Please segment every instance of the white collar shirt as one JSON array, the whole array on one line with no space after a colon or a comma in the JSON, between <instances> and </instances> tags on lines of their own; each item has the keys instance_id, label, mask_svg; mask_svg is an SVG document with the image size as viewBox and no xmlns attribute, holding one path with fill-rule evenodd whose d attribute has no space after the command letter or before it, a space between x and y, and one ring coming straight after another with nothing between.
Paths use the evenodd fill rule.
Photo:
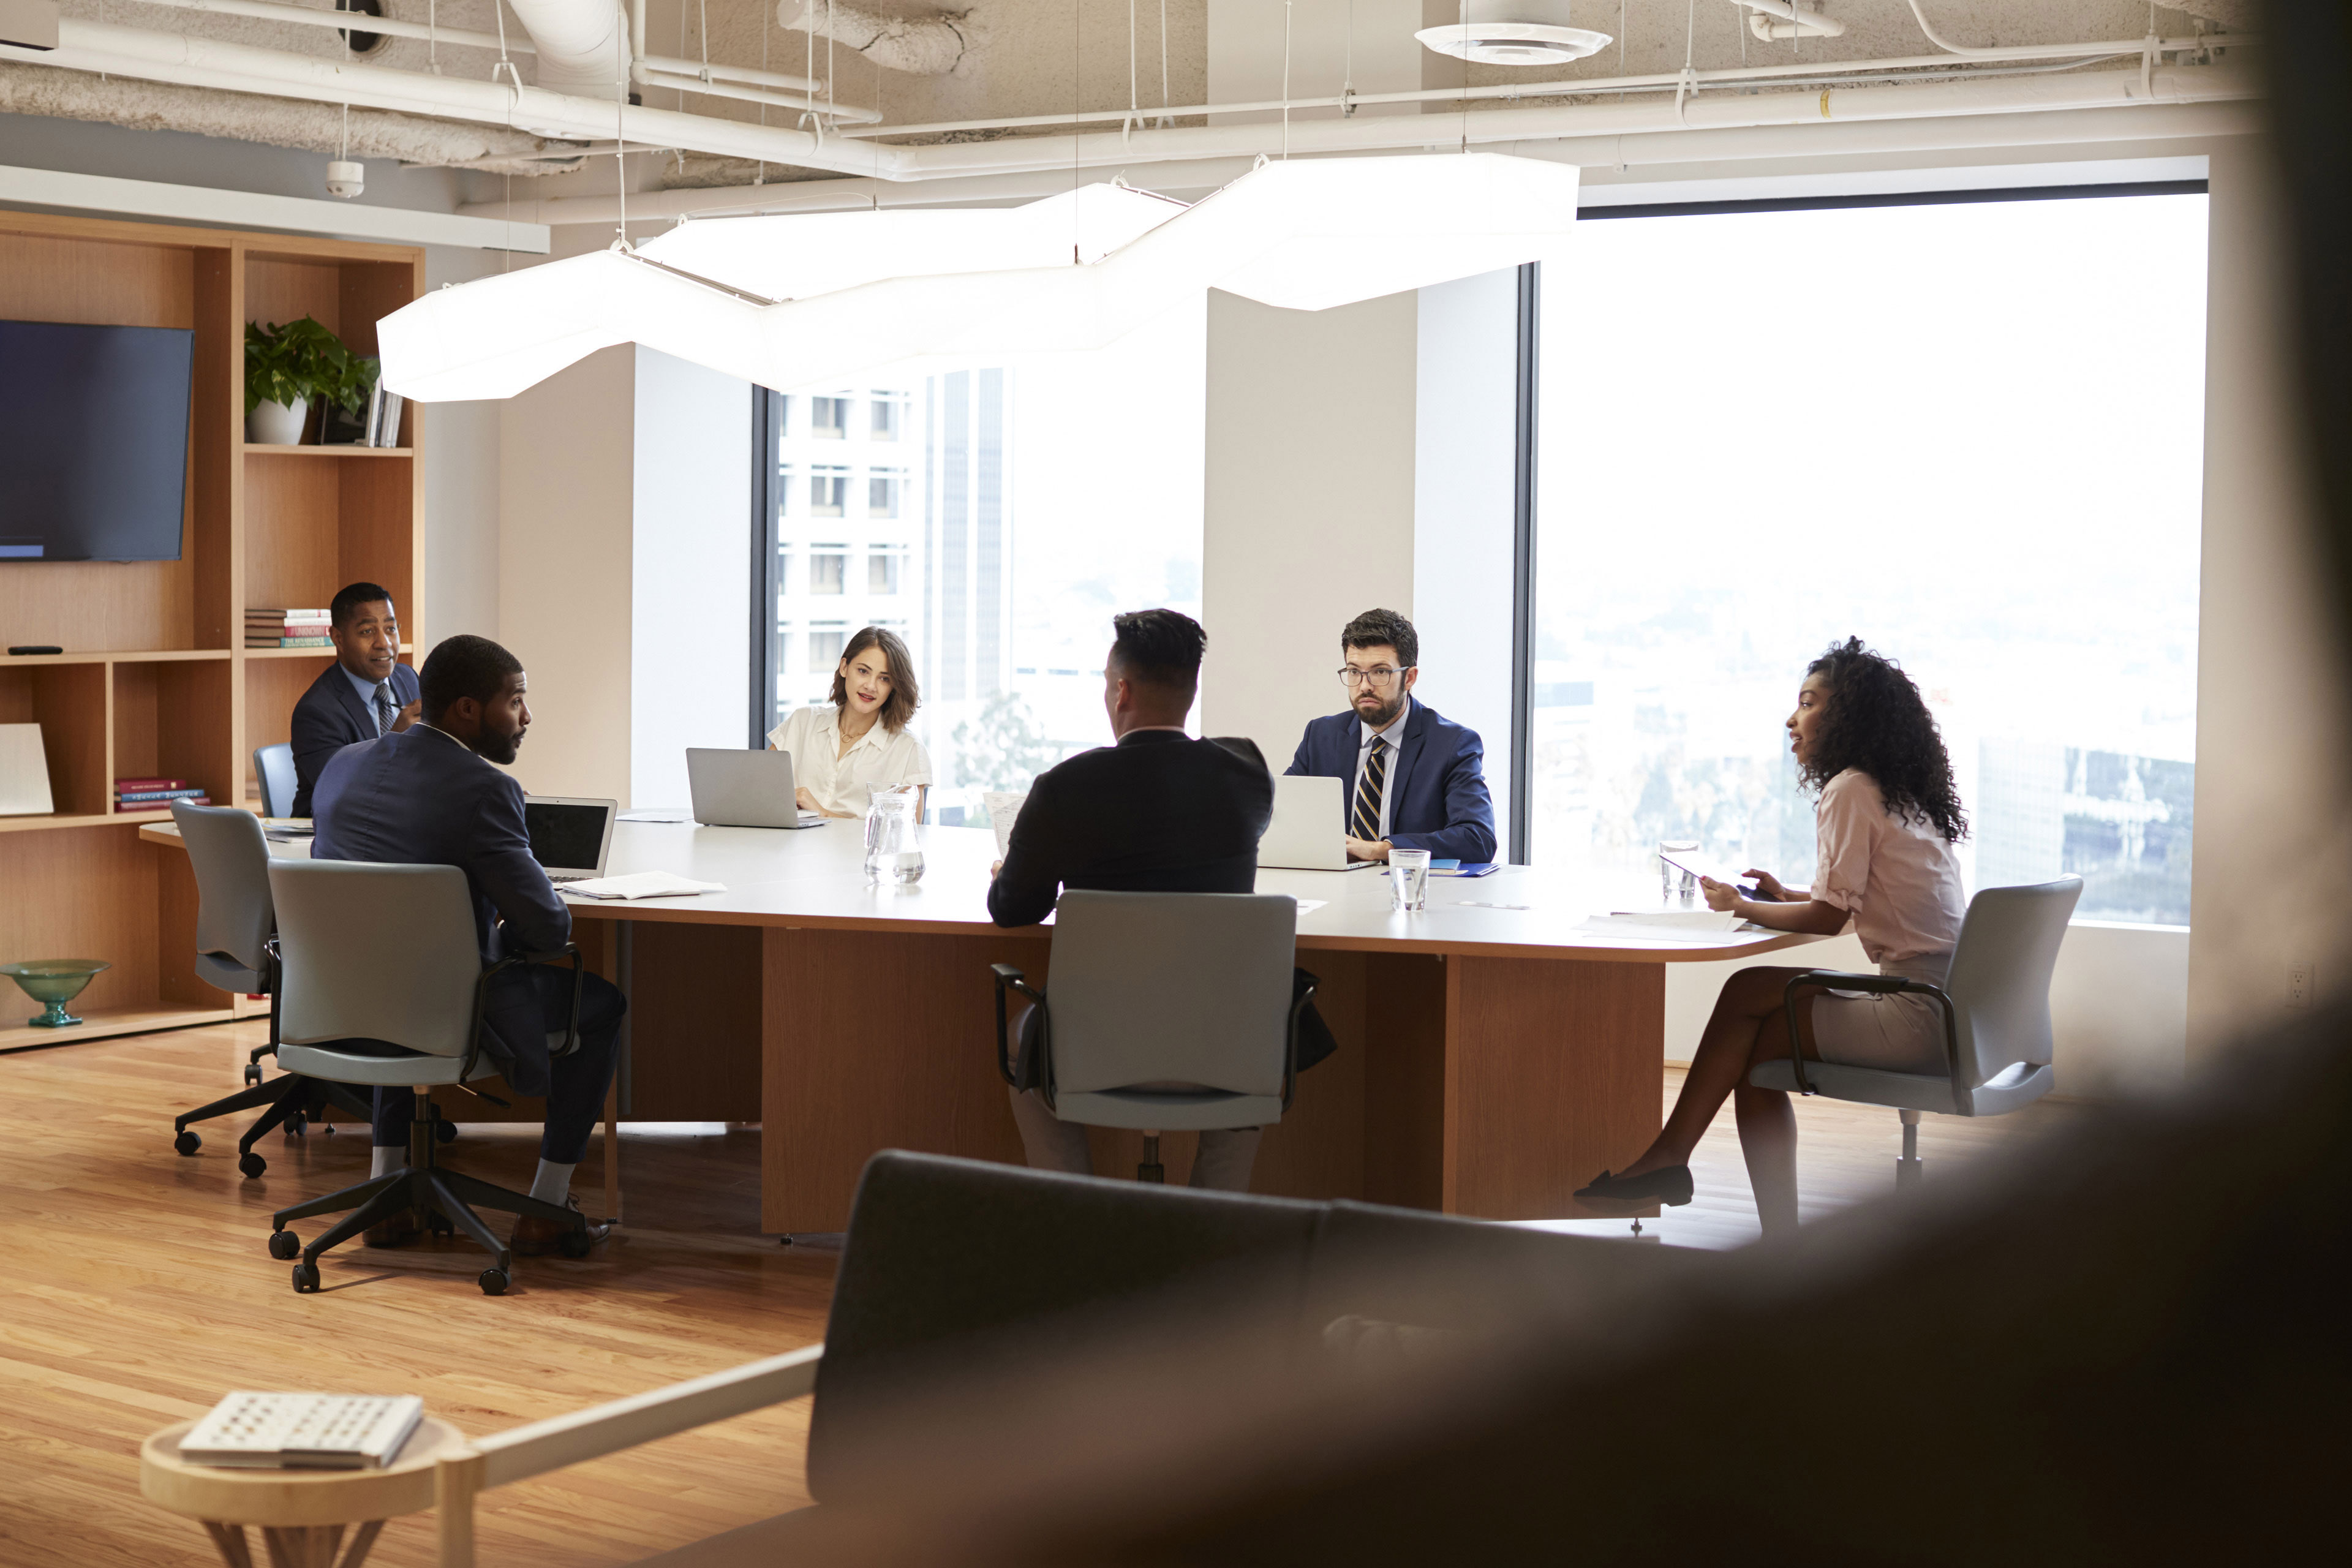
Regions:
<instances>
[{"instance_id":1,"label":"white collar shirt","mask_svg":"<svg viewBox=\"0 0 2352 1568\"><path fill-rule=\"evenodd\" d=\"M354 673L339 662L337 668L356 691L379 735L389 732L389 728L377 706L377 693L381 688L389 701L395 716L403 705L391 689L389 682L374 682Z\"/></svg>"},{"instance_id":2,"label":"white collar shirt","mask_svg":"<svg viewBox=\"0 0 2352 1568\"><path fill-rule=\"evenodd\" d=\"M826 811L863 817L869 805L868 785L927 785L934 782L927 752L909 728L893 732L878 721L844 752L841 748L840 709L827 702L795 710L767 736L772 749L791 753L795 786L806 790Z\"/></svg>"},{"instance_id":3,"label":"white collar shirt","mask_svg":"<svg viewBox=\"0 0 2352 1568\"><path fill-rule=\"evenodd\" d=\"M1386 745L1390 751L1381 786L1378 837L1382 840L1389 838L1391 816L1391 801L1402 741L1413 708L1412 700L1408 696L1401 711L1386 727L1376 731L1360 721L1359 759L1350 780L1349 802L1350 832L1352 828L1354 799L1374 745Z\"/></svg>"}]
</instances>

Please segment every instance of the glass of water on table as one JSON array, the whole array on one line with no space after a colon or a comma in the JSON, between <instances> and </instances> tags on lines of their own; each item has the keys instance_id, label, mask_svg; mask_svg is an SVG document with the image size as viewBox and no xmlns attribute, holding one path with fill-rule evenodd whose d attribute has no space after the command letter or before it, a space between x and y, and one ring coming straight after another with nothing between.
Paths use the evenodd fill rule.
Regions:
<instances>
[{"instance_id":1,"label":"glass of water on table","mask_svg":"<svg viewBox=\"0 0 2352 1568\"><path fill-rule=\"evenodd\" d=\"M1677 894L1684 904L1692 903L1697 891L1697 878L1694 873L1673 863L1665 857L1677 856L1686 859L1695 855L1700 847L1698 841L1684 839L1664 839L1658 844L1662 903L1675 902Z\"/></svg>"},{"instance_id":2,"label":"glass of water on table","mask_svg":"<svg viewBox=\"0 0 2352 1568\"><path fill-rule=\"evenodd\" d=\"M1420 911L1425 908L1425 898L1431 855L1427 849L1391 847L1388 858L1393 910Z\"/></svg>"}]
</instances>

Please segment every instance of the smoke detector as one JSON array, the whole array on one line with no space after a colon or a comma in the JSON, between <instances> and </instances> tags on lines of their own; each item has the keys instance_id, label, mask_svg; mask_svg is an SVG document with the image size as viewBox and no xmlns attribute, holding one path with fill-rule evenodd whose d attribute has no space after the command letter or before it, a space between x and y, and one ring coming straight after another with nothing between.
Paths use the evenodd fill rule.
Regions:
<instances>
[{"instance_id":1,"label":"smoke detector","mask_svg":"<svg viewBox=\"0 0 2352 1568\"><path fill-rule=\"evenodd\" d=\"M327 189L331 195L344 199L354 199L362 194L364 182L364 165L358 161L334 160L328 164L326 179Z\"/></svg>"},{"instance_id":2,"label":"smoke detector","mask_svg":"<svg viewBox=\"0 0 2352 1568\"><path fill-rule=\"evenodd\" d=\"M1459 21L1420 30L1414 36L1421 44L1435 52L1477 64L1516 67L1559 66L1592 55L1614 40L1607 34L1570 26L1570 0L1466 0Z\"/></svg>"}]
</instances>

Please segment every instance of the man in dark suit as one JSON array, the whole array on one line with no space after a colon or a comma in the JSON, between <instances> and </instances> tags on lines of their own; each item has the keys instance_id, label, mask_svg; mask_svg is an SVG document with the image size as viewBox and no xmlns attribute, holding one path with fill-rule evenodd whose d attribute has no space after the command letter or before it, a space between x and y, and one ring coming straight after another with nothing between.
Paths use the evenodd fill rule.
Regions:
<instances>
[{"instance_id":1,"label":"man in dark suit","mask_svg":"<svg viewBox=\"0 0 2352 1568\"><path fill-rule=\"evenodd\" d=\"M1349 622L1341 633L1342 678L1351 700L1351 711L1315 720L1307 725L1286 774L1335 777L1345 781L1343 821L1349 856L1355 860L1385 861L1391 847L1427 849L1433 858L1490 863L1497 853L1492 805L1482 771L1483 746L1478 734L1410 698L1417 679L1418 637L1410 621L1393 611L1373 608Z\"/></svg>"},{"instance_id":2,"label":"man in dark suit","mask_svg":"<svg viewBox=\"0 0 2352 1568\"><path fill-rule=\"evenodd\" d=\"M512 654L489 639L460 635L438 645L424 665L419 723L338 751L318 781L312 858L380 863L452 865L465 870L473 901L478 943L486 964L515 952L551 952L571 941L571 915L530 849L520 784L492 764L511 764L530 724L527 674ZM487 1004L485 1048L515 1090L548 1100L541 1157L530 1195L562 1205L612 1078L625 999L612 984L591 973L583 979L577 1047L568 1055L551 1058L547 1035L563 1032L572 987L568 965L536 964L506 971L494 981ZM415 1105L409 1090L379 1089L374 1110L375 1175L404 1164ZM509 1245L528 1255L552 1251L563 1228L557 1221L520 1216ZM417 1233L414 1215L370 1229L370 1245L394 1245ZM609 1221L590 1224L592 1240L605 1236Z\"/></svg>"},{"instance_id":3,"label":"man in dark suit","mask_svg":"<svg viewBox=\"0 0 2352 1568\"><path fill-rule=\"evenodd\" d=\"M989 893L989 910L999 926L1035 924L1052 911L1061 889L1247 893L1254 890L1257 845L1272 815L1272 781L1261 753L1248 739L1193 740L1182 729L1195 696L1205 637L1198 623L1176 612L1157 608L1114 616L1115 640L1105 665L1105 705L1116 743L1073 756L1037 777L1022 806ZM1034 1090L1014 1090L1011 1102L1032 1167L1087 1174L1092 1169L1086 1127L1055 1119ZM1245 1191L1261 1130L1202 1132L1191 1179L1194 1185Z\"/></svg>"},{"instance_id":4,"label":"man in dark suit","mask_svg":"<svg viewBox=\"0 0 2352 1568\"><path fill-rule=\"evenodd\" d=\"M419 683L415 672L399 663L400 626L387 589L363 581L344 586L331 600L330 634L337 661L316 679L296 704L291 720L290 743L298 783L291 815L299 817L312 816L316 784L328 762L345 745L408 729L419 717Z\"/></svg>"}]
</instances>

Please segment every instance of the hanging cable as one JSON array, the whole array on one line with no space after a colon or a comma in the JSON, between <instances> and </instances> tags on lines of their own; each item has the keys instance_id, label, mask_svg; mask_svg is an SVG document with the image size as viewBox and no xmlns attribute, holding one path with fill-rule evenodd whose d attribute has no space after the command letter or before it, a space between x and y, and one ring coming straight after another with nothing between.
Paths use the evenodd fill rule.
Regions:
<instances>
[{"instance_id":1,"label":"hanging cable","mask_svg":"<svg viewBox=\"0 0 2352 1568\"><path fill-rule=\"evenodd\" d=\"M775 25L772 14L762 11L761 68L765 74L769 63L770 37ZM764 157L758 162L754 182L755 186L764 184ZM763 99L759 106L759 122L764 128L767 104Z\"/></svg>"},{"instance_id":2,"label":"hanging cable","mask_svg":"<svg viewBox=\"0 0 2352 1568\"><path fill-rule=\"evenodd\" d=\"M706 85L711 81L708 28L707 0L698 0L698 26L701 63L701 79Z\"/></svg>"},{"instance_id":3,"label":"hanging cable","mask_svg":"<svg viewBox=\"0 0 2352 1568\"><path fill-rule=\"evenodd\" d=\"M1349 0L1347 11L1346 34L1343 58L1343 79L1340 96L1342 100L1341 110L1343 120L1353 116L1352 53L1354 14L1354 0Z\"/></svg>"},{"instance_id":4,"label":"hanging cable","mask_svg":"<svg viewBox=\"0 0 2352 1568\"><path fill-rule=\"evenodd\" d=\"M502 74L506 77L511 90L519 96L520 85L519 74L509 56L504 24L504 0L492 0L494 15L497 22L499 46L499 60L493 66L492 81L497 81Z\"/></svg>"},{"instance_id":5,"label":"hanging cable","mask_svg":"<svg viewBox=\"0 0 2352 1568\"><path fill-rule=\"evenodd\" d=\"M1675 107L1678 122L1686 125L1685 107L1686 96L1696 91L1697 84L1695 58L1696 0L1689 0L1686 16L1685 61L1677 81Z\"/></svg>"},{"instance_id":6,"label":"hanging cable","mask_svg":"<svg viewBox=\"0 0 2352 1568\"><path fill-rule=\"evenodd\" d=\"M625 58L615 60L623 68L616 71L615 155L617 235L613 248L625 253L631 250L626 231L625 110L627 106L629 73ZM624 52L629 48L630 31L626 16L623 12L618 48Z\"/></svg>"},{"instance_id":7,"label":"hanging cable","mask_svg":"<svg viewBox=\"0 0 2352 1568\"><path fill-rule=\"evenodd\" d=\"M1160 123L1163 127L1172 126L1174 119L1164 112L1171 104L1168 49L1167 0L1160 0L1160 66L1162 97Z\"/></svg>"},{"instance_id":8,"label":"hanging cable","mask_svg":"<svg viewBox=\"0 0 2352 1568\"><path fill-rule=\"evenodd\" d=\"M1620 76L1627 75L1626 63L1627 36L1627 0L1621 0L1621 15L1618 39L1620 46Z\"/></svg>"},{"instance_id":9,"label":"hanging cable","mask_svg":"<svg viewBox=\"0 0 2352 1568\"><path fill-rule=\"evenodd\" d=\"M1282 85L1282 157L1286 162L1289 155L1290 84L1292 0L1285 0L1285 22Z\"/></svg>"},{"instance_id":10,"label":"hanging cable","mask_svg":"<svg viewBox=\"0 0 2352 1568\"><path fill-rule=\"evenodd\" d=\"M1137 0L1129 0L1129 24L1130 103L1128 120L1122 126L1122 132L1139 121L1139 101L1138 81Z\"/></svg>"},{"instance_id":11,"label":"hanging cable","mask_svg":"<svg viewBox=\"0 0 2352 1568\"><path fill-rule=\"evenodd\" d=\"M428 67L430 74L436 76L441 74L437 60L437 0L428 0Z\"/></svg>"}]
</instances>

